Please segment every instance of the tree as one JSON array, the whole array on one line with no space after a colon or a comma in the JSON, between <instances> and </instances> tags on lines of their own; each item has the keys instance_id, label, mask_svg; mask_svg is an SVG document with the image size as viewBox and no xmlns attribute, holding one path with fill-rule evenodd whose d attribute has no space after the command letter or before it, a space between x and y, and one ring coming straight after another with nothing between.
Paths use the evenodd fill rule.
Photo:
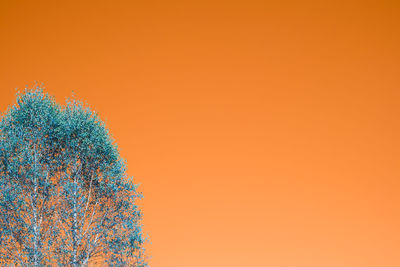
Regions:
<instances>
[{"instance_id":1,"label":"tree","mask_svg":"<svg viewBox=\"0 0 400 267\"><path fill-rule=\"evenodd\" d=\"M79 101L69 100L65 106L60 105L40 88L37 87L17 96L17 103L6 111L0 122L0 263L25 266L53 265L66 266L84 266L101 262L114 266L146 266L143 246L144 240L141 228L141 213L134 201L142 196L136 191L137 187L126 174L126 166L119 153L104 124L95 113Z\"/></svg>"}]
</instances>

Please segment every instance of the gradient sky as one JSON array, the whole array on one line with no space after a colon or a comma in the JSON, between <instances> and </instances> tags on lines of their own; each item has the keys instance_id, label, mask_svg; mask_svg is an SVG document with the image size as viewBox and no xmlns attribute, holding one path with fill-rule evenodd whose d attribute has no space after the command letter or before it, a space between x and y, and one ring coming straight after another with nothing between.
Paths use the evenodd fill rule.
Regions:
<instances>
[{"instance_id":1,"label":"gradient sky","mask_svg":"<svg viewBox=\"0 0 400 267\"><path fill-rule=\"evenodd\" d=\"M285 267L400 267L400 6L398 1L102 1L22 1L0 0L0 111L15 101L15 89L40 83L61 102L74 91L77 97L88 102L104 119L128 163L129 172L140 184L145 198L140 203L144 213L145 228L151 240L147 250L152 257L151 266L160 267L240 266Z\"/></svg>"}]
</instances>

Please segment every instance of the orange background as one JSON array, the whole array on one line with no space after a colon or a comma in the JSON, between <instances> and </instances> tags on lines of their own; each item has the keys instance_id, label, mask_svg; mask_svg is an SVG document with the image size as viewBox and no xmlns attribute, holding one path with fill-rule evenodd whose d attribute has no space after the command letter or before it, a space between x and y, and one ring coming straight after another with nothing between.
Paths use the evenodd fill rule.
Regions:
<instances>
[{"instance_id":1,"label":"orange background","mask_svg":"<svg viewBox=\"0 0 400 267\"><path fill-rule=\"evenodd\" d=\"M217 266L334 267L396 267L400 264L400 5L393 1L147 1L0 1L0 110L14 102L15 87L22 89L38 80L61 102L74 91L77 97L86 101L101 114L119 145L129 167L129 174L135 176L145 197L140 203L145 213L144 223L151 240L147 250L152 257L151 266L178 267Z\"/></svg>"}]
</instances>

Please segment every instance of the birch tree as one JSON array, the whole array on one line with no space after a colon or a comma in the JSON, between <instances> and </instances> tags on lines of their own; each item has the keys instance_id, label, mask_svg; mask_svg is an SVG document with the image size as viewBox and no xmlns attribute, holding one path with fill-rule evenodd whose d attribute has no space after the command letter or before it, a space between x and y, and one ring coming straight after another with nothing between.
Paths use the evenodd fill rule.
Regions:
<instances>
[{"instance_id":1,"label":"birch tree","mask_svg":"<svg viewBox=\"0 0 400 267\"><path fill-rule=\"evenodd\" d=\"M54 212L54 208L51 204L54 184L51 178L57 171L57 152L59 148L56 138L59 125L60 108L52 98L37 91L32 91L18 97L17 102L3 117L0 123L0 241L1 248L0 259L3 263L11 263L20 265L39 266L46 260L45 252L49 246L49 237L52 230L52 219Z\"/></svg>"}]
</instances>

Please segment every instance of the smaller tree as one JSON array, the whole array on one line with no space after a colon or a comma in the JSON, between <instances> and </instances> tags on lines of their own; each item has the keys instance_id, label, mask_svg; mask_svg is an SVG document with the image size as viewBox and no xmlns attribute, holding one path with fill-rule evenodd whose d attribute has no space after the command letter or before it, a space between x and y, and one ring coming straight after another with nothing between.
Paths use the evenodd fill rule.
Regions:
<instances>
[{"instance_id":1,"label":"smaller tree","mask_svg":"<svg viewBox=\"0 0 400 267\"><path fill-rule=\"evenodd\" d=\"M136 192L136 187L126 175L125 165L118 152L104 125L96 114L79 102L74 100L67 103L63 115L63 139L65 143L62 153L62 161L65 168L59 180L59 193L57 205L57 222L62 233L55 236L57 240L59 254L58 261L64 260L73 266L87 265L89 261L98 258L104 258L110 265L127 266L131 262L141 262L140 247L144 240L141 234L141 228L139 224L141 215L133 200L139 196Z\"/></svg>"}]
</instances>

